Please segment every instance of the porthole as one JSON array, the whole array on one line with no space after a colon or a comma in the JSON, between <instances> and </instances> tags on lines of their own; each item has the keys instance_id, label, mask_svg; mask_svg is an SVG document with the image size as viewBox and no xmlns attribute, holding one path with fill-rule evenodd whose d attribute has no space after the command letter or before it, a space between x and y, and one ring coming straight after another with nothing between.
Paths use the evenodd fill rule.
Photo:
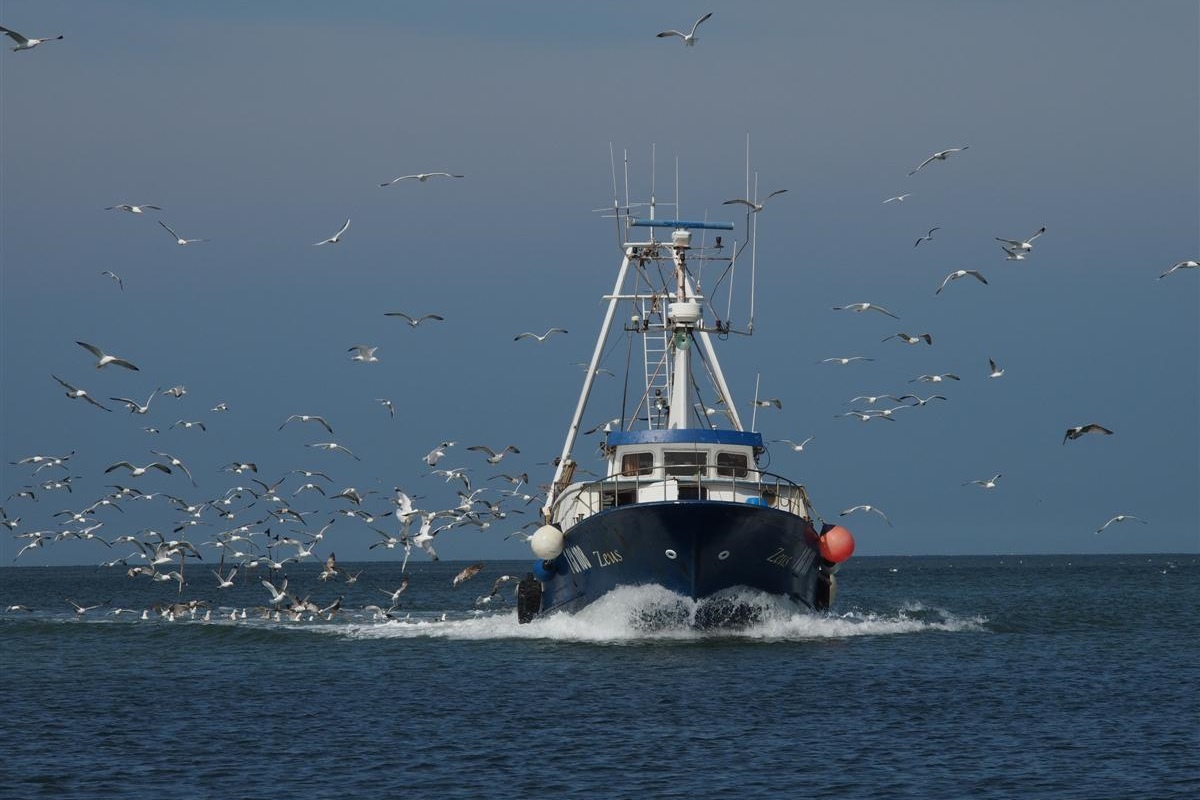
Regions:
<instances>
[{"instance_id":1,"label":"porthole","mask_svg":"<svg viewBox=\"0 0 1200 800\"><path fill-rule=\"evenodd\" d=\"M666 557L673 560L677 558L677 552L672 549L667 549L665 552Z\"/></svg>"}]
</instances>

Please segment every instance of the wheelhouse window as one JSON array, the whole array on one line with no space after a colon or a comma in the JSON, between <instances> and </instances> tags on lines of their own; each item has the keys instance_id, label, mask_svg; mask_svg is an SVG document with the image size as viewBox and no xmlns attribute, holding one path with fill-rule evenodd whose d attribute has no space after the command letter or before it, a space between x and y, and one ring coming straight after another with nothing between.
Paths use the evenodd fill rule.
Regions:
<instances>
[{"instance_id":1,"label":"wheelhouse window","mask_svg":"<svg viewBox=\"0 0 1200 800\"><path fill-rule=\"evenodd\" d=\"M640 453L627 453L622 456L621 474L624 476L646 475L651 474L653 467L653 460L652 453L648 452L642 452Z\"/></svg>"},{"instance_id":2,"label":"wheelhouse window","mask_svg":"<svg viewBox=\"0 0 1200 800\"><path fill-rule=\"evenodd\" d=\"M748 459L745 453L738 453L718 452L716 462L718 476L745 477L748 472Z\"/></svg>"},{"instance_id":3,"label":"wheelhouse window","mask_svg":"<svg viewBox=\"0 0 1200 800\"><path fill-rule=\"evenodd\" d=\"M675 452L667 451L664 455L665 474L672 476L697 476L707 465L707 451Z\"/></svg>"}]
</instances>

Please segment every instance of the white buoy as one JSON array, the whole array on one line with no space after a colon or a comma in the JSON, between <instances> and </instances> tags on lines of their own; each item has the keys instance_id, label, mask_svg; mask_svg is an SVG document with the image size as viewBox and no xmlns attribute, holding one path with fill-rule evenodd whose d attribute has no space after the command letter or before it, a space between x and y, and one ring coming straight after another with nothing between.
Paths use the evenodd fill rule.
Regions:
<instances>
[{"instance_id":1,"label":"white buoy","mask_svg":"<svg viewBox=\"0 0 1200 800\"><path fill-rule=\"evenodd\" d=\"M564 547L564 535L557 527L548 524L540 527L529 540L532 551L540 560L553 560L560 555Z\"/></svg>"}]
</instances>

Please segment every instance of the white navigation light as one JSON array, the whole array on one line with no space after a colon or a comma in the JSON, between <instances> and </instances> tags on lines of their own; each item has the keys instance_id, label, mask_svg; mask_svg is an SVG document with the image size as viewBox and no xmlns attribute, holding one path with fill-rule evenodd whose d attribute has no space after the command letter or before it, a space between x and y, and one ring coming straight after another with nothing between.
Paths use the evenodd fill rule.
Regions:
<instances>
[{"instance_id":1,"label":"white navigation light","mask_svg":"<svg viewBox=\"0 0 1200 800\"><path fill-rule=\"evenodd\" d=\"M542 526L534 533L529 542L532 550L536 557L543 560L553 560L560 555L564 547L564 535L557 527L548 524Z\"/></svg>"}]
</instances>

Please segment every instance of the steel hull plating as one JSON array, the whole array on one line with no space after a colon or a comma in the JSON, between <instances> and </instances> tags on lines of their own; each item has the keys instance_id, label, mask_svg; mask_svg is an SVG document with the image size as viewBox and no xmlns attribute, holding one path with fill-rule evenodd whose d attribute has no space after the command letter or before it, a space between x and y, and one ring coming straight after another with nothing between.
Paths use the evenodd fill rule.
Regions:
<instances>
[{"instance_id":1,"label":"steel hull plating","mask_svg":"<svg viewBox=\"0 0 1200 800\"><path fill-rule=\"evenodd\" d=\"M793 514L763 506L703 500L648 503L613 508L590 517L569 528L561 556L537 566L544 585L542 613L579 610L618 586L657 584L693 600L703 600L730 588L743 587L786 598L805 611L828 607L831 578L819 550L819 538L808 520Z\"/></svg>"}]
</instances>

